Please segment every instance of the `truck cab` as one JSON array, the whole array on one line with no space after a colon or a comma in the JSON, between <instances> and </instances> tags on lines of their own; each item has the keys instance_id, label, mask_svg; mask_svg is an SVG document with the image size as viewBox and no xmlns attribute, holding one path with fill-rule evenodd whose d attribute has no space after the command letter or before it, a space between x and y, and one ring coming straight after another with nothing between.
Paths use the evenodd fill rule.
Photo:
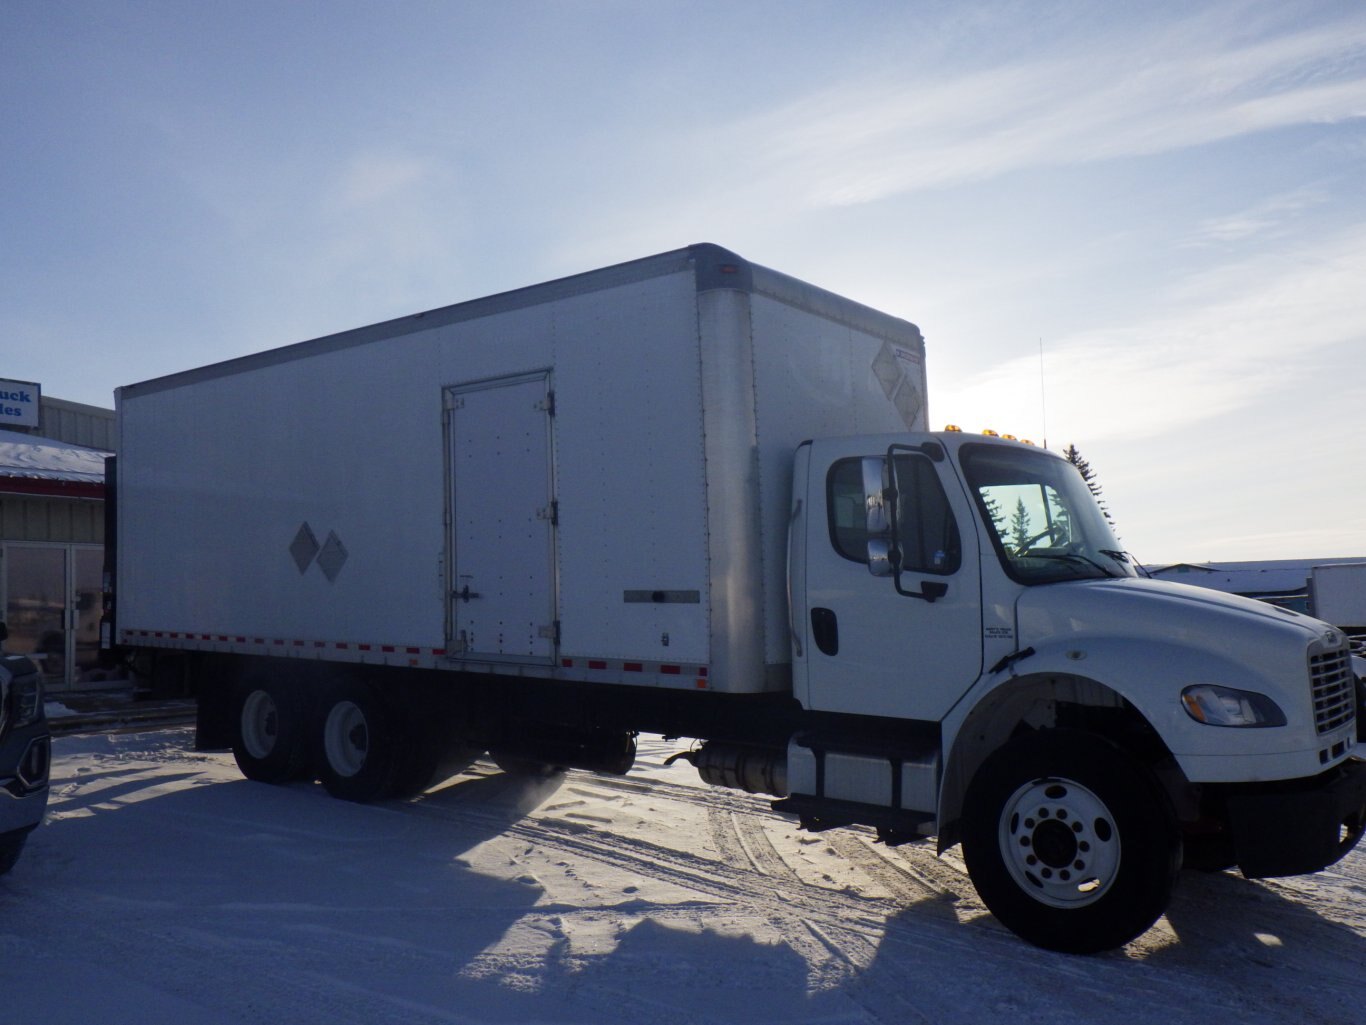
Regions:
<instances>
[{"instance_id":1,"label":"truck cab","mask_svg":"<svg viewBox=\"0 0 1366 1025\"><path fill-rule=\"evenodd\" d=\"M1144 930L1162 912L1179 866L1240 867L1249 876L1297 874L1321 869L1352 849L1366 824L1366 762L1360 761L1358 691L1345 635L1324 623L1255 601L1141 578L1075 467L1054 454L1013 440L950 433L819 439L802 446L796 457L790 559L794 695L821 725L791 739L787 755L790 798L779 804L815 829L845 821L870 822L891 842L933 833L942 848L962 840L969 871L988 905L1007 925L1043 946L1101 950Z\"/></svg>"}]
</instances>

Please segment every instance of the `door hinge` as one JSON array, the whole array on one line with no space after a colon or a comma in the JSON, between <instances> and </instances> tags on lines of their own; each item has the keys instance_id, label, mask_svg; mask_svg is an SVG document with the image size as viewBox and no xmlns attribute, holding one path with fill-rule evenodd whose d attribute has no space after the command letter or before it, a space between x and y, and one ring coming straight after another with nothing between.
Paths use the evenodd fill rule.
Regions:
<instances>
[{"instance_id":1,"label":"door hinge","mask_svg":"<svg viewBox=\"0 0 1366 1025\"><path fill-rule=\"evenodd\" d=\"M545 412L552 417L556 415L556 398L554 390L549 390L544 397L536 402L534 408Z\"/></svg>"},{"instance_id":2,"label":"door hinge","mask_svg":"<svg viewBox=\"0 0 1366 1025\"><path fill-rule=\"evenodd\" d=\"M553 526L558 526L558 500L552 500L548 505L537 510L536 516L538 520L547 521Z\"/></svg>"},{"instance_id":3,"label":"door hinge","mask_svg":"<svg viewBox=\"0 0 1366 1025\"><path fill-rule=\"evenodd\" d=\"M541 639L549 639L557 650L560 643L560 620L554 620L551 624L539 626L538 635Z\"/></svg>"}]
</instances>

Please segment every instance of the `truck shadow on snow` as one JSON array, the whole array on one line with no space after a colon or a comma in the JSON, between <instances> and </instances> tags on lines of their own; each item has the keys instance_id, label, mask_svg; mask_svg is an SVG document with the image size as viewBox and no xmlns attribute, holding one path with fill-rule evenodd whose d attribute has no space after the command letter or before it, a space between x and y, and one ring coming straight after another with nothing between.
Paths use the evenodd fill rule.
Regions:
<instances>
[{"instance_id":1,"label":"truck shadow on snow","mask_svg":"<svg viewBox=\"0 0 1366 1025\"><path fill-rule=\"evenodd\" d=\"M1291 888L1243 879L1239 874L1184 873L1167 916L1145 937L1128 949L1090 957L1062 956L1026 945L988 915L970 911L947 894L929 895L887 918L881 936L873 940L820 923L780 923L776 937L735 933L755 918L742 893L734 909L723 900L680 916L667 906L603 907L601 913L619 915L620 937L610 955L574 958L564 937L547 953L543 983L564 987L582 1000L599 990L630 997L633 1007L711 1009L700 1020L749 1021L744 1012L762 1008L758 1021L838 1020L867 1013L874 1020L974 1021L981 1016L1042 1016L1045 1020L1208 1022L1211 1008L1224 1008L1242 1022L1283 1022L1287 976L1294 974L1295 1007L1330 1020L1350 1020L1366 994L1366 936L1318 912ZM492 803L480 815L497 814L510 823L554 793L553 782L536 789L495 775L426 795L425 801L452 808ZM1355 879L1363 854L1357 851L1341 866ZM819 894L820 887L793 881L791 886ZM589 833L612 834L606 827L585 827Z\"/></svg>"},{"instance_id":2,"label":"truck shadow on snow","mask_svg":"<svg viewBox=\"0 0 1366 1025\"><path fill-rule=\"evenodd\" d=\"M552 861L600 885L580 900L558 896L517 858L540 848L529 814L559 791L564 779L528 780L497 774L463 776L413 801L364 806L331 800L314 784L269 787L245 781L187 781L180 772L137 781L114 772L85 794L79 778L54 797L55 819L36 833L25 887L53 950L78 943L80 958L102 958L135 981L244 1021L267 1002L282 1020L417 1023L444 1020L669 1023L1042 1020L1205 1022L1226 1012L1244 1022L1283 1021L1287 986L1307 1019L1350 1020L1366 988L1366 938L1270 886L1227 875L1184 875L1166 922L1175 940L1146 942L1144 951L1070 958L1029 947L985 916L959 918L952 902L929 897L879 921L841 924L836 914L809 921L771 894L751 901L742 877L730 877L735 899L714 892L666 903L611 892L600 858L615 872L649 871L649 856L631 862L627 843L604 824L573 827L591 844L553 847ZM807 902L828 892L808 883L788 882ZM80 929L60 925L63 913L79 909Z\"/></svg>"},{"instance_id":3,"label":"truck shadow on snow","mask_svg":"<svg viewBox=\"0 0 1366 1025\"><path fill-rule=\"evenodd\" d=\"M1216 873L1184 872L1164 920L1178 941L1159 948L1150 960L1192 966L1212 965L1233 958L1264 967L1292 967L1313 974L1331 975L1345 967L1353 978L1357 1001L1366 1000L1366 936L1346 925L1321 915L1314 907L1314 901L1336 902L1348 913L1358 913L1363 886L1361 881L1334 892L1327 880L1347 874L1358 880L1366 878L1366 853L1358 850L1321 875L1257 881L1247 880L1235 871Z\"/></svg>"}]
</instances>

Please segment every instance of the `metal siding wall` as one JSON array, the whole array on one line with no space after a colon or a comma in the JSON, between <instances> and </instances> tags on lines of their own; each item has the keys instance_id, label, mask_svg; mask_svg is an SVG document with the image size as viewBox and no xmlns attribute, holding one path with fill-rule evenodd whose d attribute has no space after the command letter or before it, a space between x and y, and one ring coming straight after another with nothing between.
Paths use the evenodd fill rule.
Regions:
<instances>
[{"instance_id":1,"label":"metal siding wall","mask_svg":"<svg viewBox=\"0 0 1366 1025\"><path fill-rule=\"evenodd\" d=\"M45 398L41 401L39 426L35 433L41 436L70 444L111 451L116 451L116 419L114 411L51 399Z\"/></svg>"},{"instance_id":2,"label":"metal siding wall","mask_svg":"<svg viewBox=\"0 0 1366 1025\"><path fill-rule=\"evenodd\" d=\"M5 495L0 497L0 540L19 541L90 543L103 544L103 506L101 502Z\"/></svg>"}]
</instances>

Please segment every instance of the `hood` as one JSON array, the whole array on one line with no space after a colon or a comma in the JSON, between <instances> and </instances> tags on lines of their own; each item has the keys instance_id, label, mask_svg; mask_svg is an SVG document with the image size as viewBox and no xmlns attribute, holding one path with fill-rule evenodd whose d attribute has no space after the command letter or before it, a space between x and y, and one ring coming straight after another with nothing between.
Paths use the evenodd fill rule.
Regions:
<instances>
[{"instance_id":1,"label":"hood","mask_svg":"<svg viewBox=\"0 0 1366 1025\"><path fill-rule=\"evenodd\" d=\"M1206 650L1218 650L1245 659L1269 644L1279 651L1292 644L1299 649L1315 641L1332 646L1342 643L1342 635L1334 628L1313 618L1251 599L1189 585L1138 578L1063 582L1025 589L1017 601L1018 646L1039 645L1063 636L1080 640L1092 636L1191 644Z\"/></svg>"}]
</instances>

